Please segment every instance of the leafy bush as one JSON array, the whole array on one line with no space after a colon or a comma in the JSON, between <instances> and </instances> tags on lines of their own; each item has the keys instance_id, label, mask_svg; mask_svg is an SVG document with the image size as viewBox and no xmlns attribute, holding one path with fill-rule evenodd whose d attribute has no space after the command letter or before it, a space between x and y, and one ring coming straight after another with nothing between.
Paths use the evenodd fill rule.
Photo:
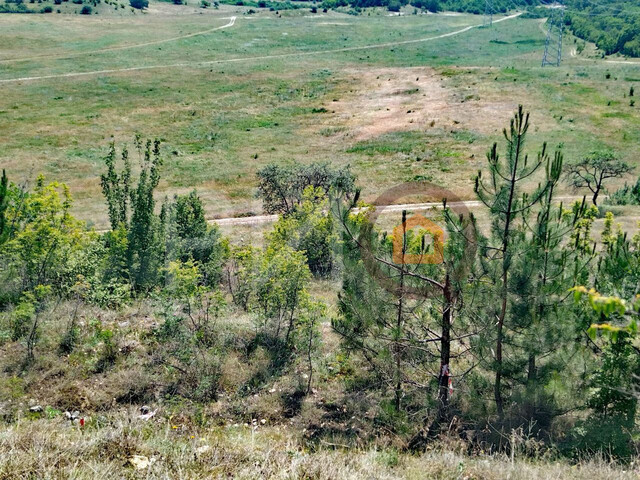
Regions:
<instances>
[{"instance_id":1,"label":"leafy bush","mask_svg":"<svg viewBox=\"0 0 640 480\"><path fill-rule=\"evenodd\" d=\"M95 236L84 234L85 225L71 216L69 212L72 202L68 186L54 182L46 184L43 176L39 176L33 191L28 194L23 194L21 199L14 194L14 201L20 201L19 209L12 212L14 230L0 254L0 276L3 280L2 286L3 296L13 291L15 295L31 290L40 285L48 285L54 288L54 292L62 294L71 286L65 271L73 256L78 254L92 242Z\"/></svg>"},{"instance_id":2,"label":"leafy bush","mask_svg":"<svg viewBox=\"0 0 640 480\"><path fill-rule=\"evenodd\" d=\"M267 236L267 241L270 246L287 245L305 254L310 271L316 276L327 276L332 272L333 266L334 247L335 237L333 221L333 215L327 214L328 206L328 201L321 187L315 188L309 185L303 193L302 201L295 211L288 216L280 218L271 232Z\"/></svg>"},{"instance_id":3,"label":"leafy bush","mask_svg":"<svg viewBox=\"0 0 640 480\"><path fill-rule=\"evenodd\" d=\"M160 221L164 228L165 258L172 260L176 258L183 262L192 260L196 262L201 271L204 284L211 286L217 285L221 279L222 266L227 257L228 252L227 243L223 242L217 225L208 226L204 214L204 207L196 192L192 191L189 195L175 196L173 203L163 205Z\"/></svg>"},{"instance_id":4,"label":"leafy bush","mask_svg":"<svg viewBox=\"0 0 640 480\"><path fill-rule=\"evenodd\" d=\"M186 262L172 262L169 267L169 282L167 288L168 297L161 313L165 321L155 332L155 337L162 347L158 350L157 361L166 365L174 380L170 387L173 392L194 399L203 401L216 400L218 393L219 381L221 373L221 362L219 353L216 328L216 322L225 304L223 296L216 290L212 291L202 285L202 275L195 263L190 260ZM177 311L171 298L179 302Z\"/></svg>"},{"instance_id":5,"label":"leafy bush","mask_svg":"<svg viewBox=\"0 0 640 480\"><path fill-rule=\"evenodd\" d=\"M326 163L314 163L310 165L297 165L293 167L283 167L272 164L265 167L258 172L259 187L258 185L259 195L263 201L263 208L268 213L274 213L291 214L301 202L305 189L310 186L316 188L321 187L323 195L334 191L338 194L352 195L355 191L355 178L349 167L335 168Z\"/></svg>"},{"instance_id":6,"label":"leafy bush","mask_svg":"<svg viewBox=\"0 0 640 480\"><path fill-rule=\"evenodd\" d=\"M90 6L86 5L81 9L80 13L84 15L89 15L92 13L92 9Z\"/></svg>"},{"instance_id":7,"label":"leafy bush","mask_svg":"<svg viewBox=\"0 0 640 480\"><path fill-rule=\"evenodd\" d=\"M147 8L149 4L148 0L129 0L130 6L136 9L140 9L141 10Z\"/></svg>"}]
</instances>

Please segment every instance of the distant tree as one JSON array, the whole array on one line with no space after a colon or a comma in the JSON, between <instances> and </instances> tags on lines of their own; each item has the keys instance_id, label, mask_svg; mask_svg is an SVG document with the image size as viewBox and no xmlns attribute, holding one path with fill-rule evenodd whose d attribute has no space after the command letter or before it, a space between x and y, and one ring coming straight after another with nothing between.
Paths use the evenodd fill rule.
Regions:
<instances>
[{"instance_id":1,"label":"distant tree","mask_svg":"<svg viewBox=\"0 0 640 480\"><path fill-rule=\"evenodd\" d=\"M259 184L258 188L259 194L263 201L263 207L266 213L278 213L286 215L292 213L301 202L304 190L310 186L316 188L321 187L325 195L333 190L350 195L355 191L355 177L348 166L343 168L335 168L326 163L314 163L310 165L297 165L293 167L283 167L272 164L265 167L258 172Z\"/></svg>"},{"instance_id":2,"label":"distant tree","mask_svg":"<svg viewBox=\"0 0 640 480\"><path fill-rule=\"evenodd\" d=\"M83 15L90 15L92 12L92 7L87 5L84 5L81 10L80 13Z\"/></svg>"},{"instance_id":3,"label":"distant tree","mask_svg":"<svg viewBox=\"0 0 640 480\"><path fill-rule=\"evenodd\" d=\"M149 4L148 0L129 0L130 4L130 6L136 9L140 9L141 10L147 8Z\"/></svg>"},{"instance_id":4,"label":"distant tree","mask_svg":"<svg viewBox=\"0 0 640 480\"><path fill-rule=\"evenodd\" d=\"M617 205L640 205L640 176L633 185L626 184L608 197L607 201L608 204Z\"/></svg>"},{"instance_id":5,"label":"distant tree","mask_svg":"<svg viewBox=\"0 0 640 480\"><path fill-rule=\"evenodd\" d=\"M387 5L387 7L388 11L395 12L399 12L402 6L402 5L399 1L395 0L390 0Z\"/></svg>"},{"instance_id":6,"label":"distant tree","mask_svg":"<svg viewBox=\"0 0 640 480\"><path fill-rule=\"evenodd\" d=\"M620 178L632 170L632 167L624 161L619 160L613 152L605 150L606 151L595 151L577 163L568 165L566 175L571 186L575 188L588 188L592 193L592 201L595 206L599 195L604 189L604 184L607 179L614 178Z\"/></svg>"},{"instance_id":7,"label":"distant tree","mask_svg":"<svg viewBox=\"0 0 640 480\"><path fill-rule=\"evenodd\" d=\"M439 12L441 9L439 0L426 0L425 5L426 9L430 12L435 13Z\"/></svg>"}]
</instances>

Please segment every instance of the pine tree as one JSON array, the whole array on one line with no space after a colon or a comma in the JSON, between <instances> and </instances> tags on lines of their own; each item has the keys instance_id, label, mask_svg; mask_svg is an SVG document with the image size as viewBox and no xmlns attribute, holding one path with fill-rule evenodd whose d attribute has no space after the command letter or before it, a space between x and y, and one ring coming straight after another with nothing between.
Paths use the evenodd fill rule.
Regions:
<instances>
[{"instance_id":1,"label":"pine tree","mask_svg":"<svg viewBox=\"0 0 640 480\"><path fill-rule=\"evenodd\" d=\"M490 238L486 240L481 248L484 265L492 283L490 295L495 296L498 309L491 308L492 300L487 298L487 323L495 325L495 344L493 368L495 372L494 387L494 397L497 414L501 419L504 415L504 405L503 378L505 371L504 351L505 337L505 327L511 295L509 283L514 260L520 252L523 237L526 231L526 221L531 216L533 209L543 201L544 197L558 180L561 168L561 159L557 154L552 162L547 153L545 143L534 161L530 163L528 155L524 153L525 142L529 126L529 116L520 105L517 112L511 121L509 131L503 131L507 146L507 156L502 160L497 151L496 143L488 153L489 178L486 182L480 171L476 177L475 190L478 197L490 211L492 221ZM546 165L546 180L529 194L522 189L529 178Z\"/></svg>"},{"instance_id":2,"label":"pine tree","mask_svg":"<svg viewBox=\"0 0 640 480\"><path fill-rule=\"evenodd\" d=\"M427 436L437 433L441 422L448 417L450 364L454 354L453 344L459 345L460 336L451 334L454 313L460 309L462 293L469 272L464 267L465 260L473 262L466 247L469 240L470 219L457 219L445 208L443 218L449 232L449 240L444 247L434 239L434 246L428 246L425 239L434 233L407 230L407 211L403 212L401 222L393 234L399 238L391 238L384 232L378 232L370 219L371 210L354 211L358 198L357 194L354 200L345 204L338 202L334 205L341 228L343 251L343 284L339 299L340 316L332 321L334 330L341 336L343 347L349 351L356 351L364 357L373 374L391 393L390 407L399 415L412 405L424 403L424 390L435 386L437 399L435 415L431 417L433 421L426 434L419 434L411 443L413 448L422 448ZM407 261L408 255L421 258L430 255L438 255L442 262L438 264ZM394 252L394 242L399 251Z\"/></svg>"},{"instance_id":3,"label":"pine tree","mask_svg":"<svg viewBox=\"0 0 640 480\"><path fill-rule=\"evenodd\" d=\"M565 209L562 204L554 204L554 197L562 162L561 155L557 152L551 167L554 172L547 172L549 185L542 199L534 222L523 221L522 228L524 232L518 249L520 253L514 260L510 288L512 293L511 308L511 333L509 337L511 382L525 386L520 414L524 419L536 421L536 428L546 428L553 414L553 401L544 393L547 382L557 373L565 368L565 358L569 358L578 346L574 341L577 322L574 315L572 302L567 301L567 292L584 277L593 258L592 254L584 254L565 241L587 210L584 200L575 204L571 209Z\"/></svg>"}]
</instances>

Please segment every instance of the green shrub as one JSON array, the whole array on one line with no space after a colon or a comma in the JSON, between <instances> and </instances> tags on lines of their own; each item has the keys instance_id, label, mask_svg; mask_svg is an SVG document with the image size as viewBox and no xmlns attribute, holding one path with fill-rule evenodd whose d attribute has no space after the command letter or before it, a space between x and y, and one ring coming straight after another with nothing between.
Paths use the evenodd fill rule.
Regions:
<instances>
[{"instance_id":1,"label":"green shrub","mask_svg":"<svg viewBox=\"0 0 640 480\"><path fill-rule=\"evenodd\" d=\"M86 5L81 9L80 13L83 15L89 15L92 13L92 9L90 6Z\"/></svg>"},{"instance_id":2,"label":"green shrub","mask_svg":"<svg viewBox=\"0 0 640 480\"><path fill-rule=\"evenodd\" d=\"M388 11L395 12L399 12L402 6L400 2L396 0L390 0L387 6Z\"/></svg>"},{"instance_id":3,"label":"green shrub","mask_svg":"<svg viewBox=\"0 0 640 480\"><path fill-rule=\"evenodd\" d=\"M612 194L609 197L606 201L607 204L612 205L640 205L640 176L633 186L626 184L621 188L616 191Z\"/></svg>"}]
</instances>

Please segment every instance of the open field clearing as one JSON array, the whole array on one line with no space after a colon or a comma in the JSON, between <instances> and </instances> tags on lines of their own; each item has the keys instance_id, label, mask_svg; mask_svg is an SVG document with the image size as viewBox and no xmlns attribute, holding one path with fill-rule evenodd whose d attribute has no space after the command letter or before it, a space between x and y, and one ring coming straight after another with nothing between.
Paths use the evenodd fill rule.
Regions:
<instances>
[{"instance_id":1,"label":"open field clearing","mask_svg":"<svg viewBox=\"0 0 640 480\"><path fill-rule=\"evenodd\" d=\"M568 161L605 144L616 149L626 161L637 162L632 151L640 124L637 107L630 107L625 94L640 77L636 65L607 63L589 57L589 48L581 55L571 56L572 39L566 41L566 60L560 69L539 68L544 39L538 19L513 18L495 24L493 29L475 28L483 19L470 15L353 16L336 13L311 15L295 11L246 15L246 8L226 6L200 14L185 14L167 4L160 4L163 11L129 17L86 17L3 15L0 36L0 80L4 94L0 103L0 164L22 180L33 179L38 172L68 183L76 200L74 213L103 227L106 219L99 193L99 176L109 141L130 142L135 132L163 139L166 159L161 190L166 195L198 187L210 217L260 211L253 201L256 169L270 162L306 162L325 160L338 165L350 164L359 174L367 200L381 188L411 179L425 179L450 187L464 197L472 198L471 177L484 160L484 152L497 138L519 102L533 111L530 146L546 140L553 147L562 146ZM27 77L47 77L28 81L14 80Z\"/></svg>"}]
</instances>

